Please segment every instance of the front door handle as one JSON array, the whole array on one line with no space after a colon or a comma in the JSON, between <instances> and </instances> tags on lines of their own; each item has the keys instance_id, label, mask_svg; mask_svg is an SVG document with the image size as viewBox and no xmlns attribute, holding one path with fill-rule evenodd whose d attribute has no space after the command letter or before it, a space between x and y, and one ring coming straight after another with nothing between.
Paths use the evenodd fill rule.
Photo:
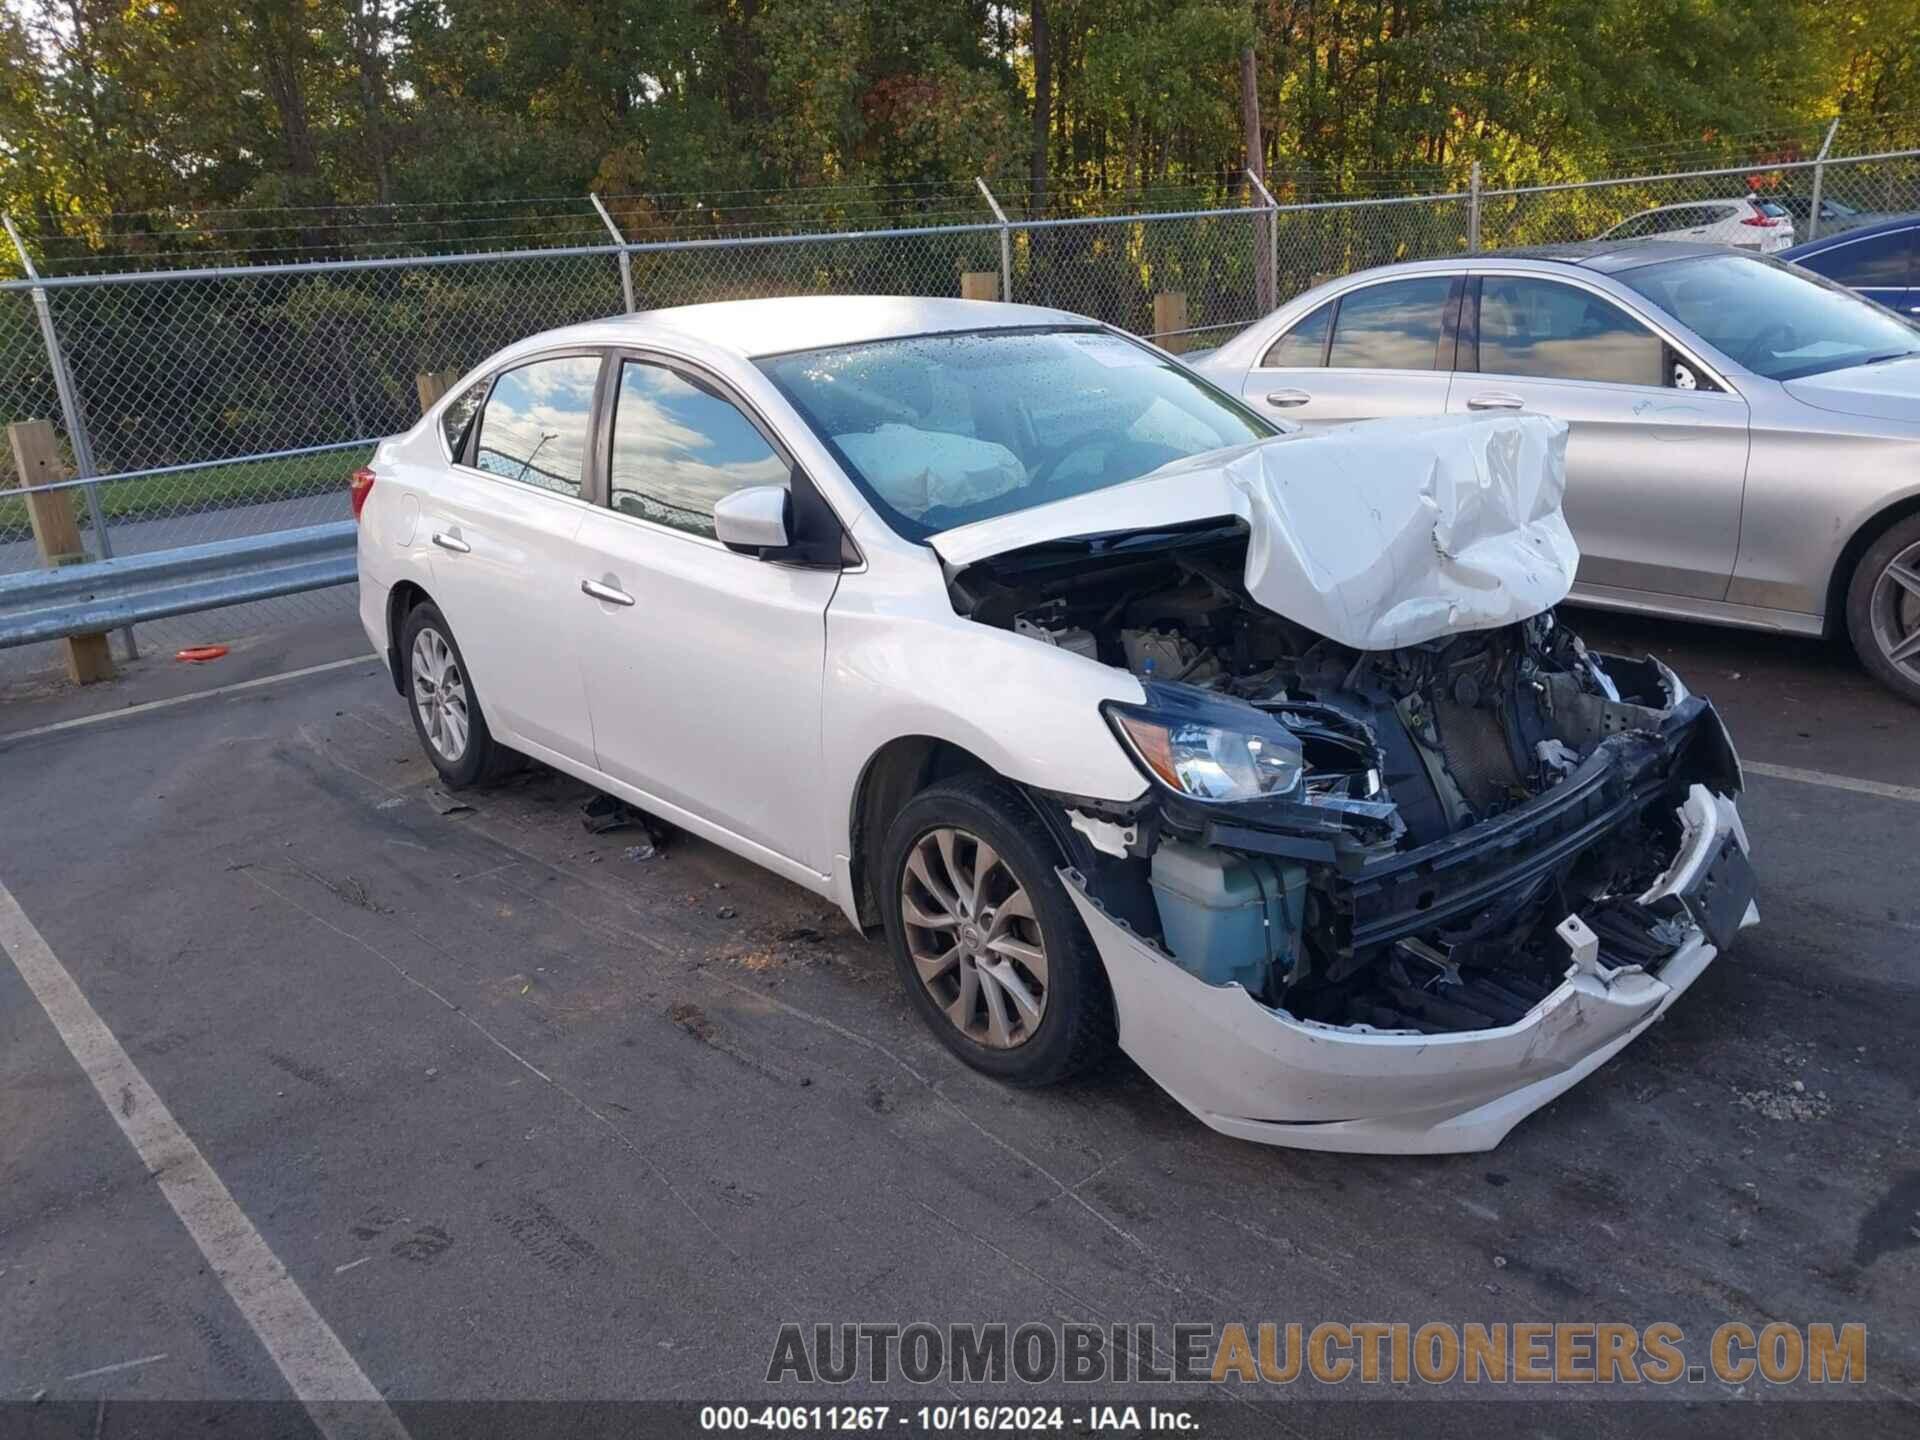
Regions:
<instances>
[{"instance_id":1,"label":"front door handle","mask_svg":"<svg viewBox=\"0 0 1920 1440\"><path fill-rule=\"evenodd\" d=\"M1489 410L1519 410L1525 406L1522 397L1506 392L1483 392L1467 398L1467 405L1470 410L1480 411Z\"/></svg>"},{"instance_id":2,"label":"front door handle","mask_svg":"<svg viewBox=\"0 0 1920 1440\"><path fill-rule=\"evenodd\" d=\"M583 593L593 598L625 607L630 607L636 604L635 598L626 592L612 585L589 579L582 579L580 586Z\"/></svg>"},{"instance_id":3,"label":"front door handle","mask_svg":"<svg viewBox=\"0 0 1920 1440\"><path fill-rule=\"evenodd\" d=\"M1310 403L1312 398L1309 392L1298 389L1283 389L1267 393L1265 399L1268 404L1281 408L1292 408Z\"/></svg>"},{"instance_id":4,"label":"front door handle","mask_svg":"<svg viewBox=\"0 0 1920 1440\"><path fill-rule=\"evenodd\" d=\"M457 536L439 532L434 532L431 537L432 543L436 546L451 552L459 554L471 554L471 546Z\"/></svg>"}]
</instances>

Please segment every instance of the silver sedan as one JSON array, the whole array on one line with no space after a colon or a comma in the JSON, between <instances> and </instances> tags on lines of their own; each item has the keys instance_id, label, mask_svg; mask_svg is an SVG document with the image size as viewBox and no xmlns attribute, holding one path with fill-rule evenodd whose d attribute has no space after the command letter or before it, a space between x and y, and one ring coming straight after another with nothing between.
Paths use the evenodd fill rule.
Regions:
<instances>
[{"instance_id":1,"label":"silver sedan","mask_svg":"<svg viewBox=\"0 0 1920 1440\"><path fill-rule=\"evenodd\" d=\"M1314 428L1378 417L1515 409L1546 412L1570 423L1565 511L1583 553L1572 599L1599 606L1804 634L1848 633L1867 668L1897 693L1920 704L1920 326L1794 266L1716 246L1643 242L1565 247L1407 263L1357 273L1310 290L1193 365L1264 413Z\"/></svg>"}]
</instances>

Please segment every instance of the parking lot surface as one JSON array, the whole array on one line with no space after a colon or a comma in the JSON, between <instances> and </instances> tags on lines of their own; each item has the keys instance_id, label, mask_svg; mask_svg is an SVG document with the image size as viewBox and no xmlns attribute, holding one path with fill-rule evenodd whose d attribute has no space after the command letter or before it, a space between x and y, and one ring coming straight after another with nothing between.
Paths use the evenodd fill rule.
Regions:
<instances>
[{"instance_id":1,"label":"parking lot surface","mask_svg":"<svg viewBox=\"0 0 1920 1440\"><path fill-rule=\"evenodd\" d=\"M348 626L237 651L227 672L150 664L101 694L19 690L0 715L0 739L0 882L360 1371L389 1399L768 1399L767 1364L783 1321L1173 1323L1183 1321L1672 1321L1702 1340L1722 1321L1865 1324L1869 1376L1837 1405L1706 1380L1651 1398L1793 1405L1792 1433L1911 1433L1920 1422L1920 984L1919 713L1877 690L1836 646L1568 611L1600 648L1656 651L1721 706L1750 771L1742 808L1760 872L1762 921L1649 1034L1487 1154L1408 1160L1255 1148L1208 1132L1124 1061L1060 1089L1018 1093L961 1068L911 1014L887 955L824 902L680 833L642 860L635 832L586 833L583 786L538 769L446 810L392 683ZM0 1397L285 1399L290 1384L158 1187L17 968L0 964ZM951 1400L893 1376L802 1398ZM1642 1433L1644 1404L1590 1410L1601 1433ZM1097 1394L1169 1403L1200 1389L1132 1383ZM1284 1425L1289 1391L1246 1389ZM129 711L204 686L268 682Z\"/></svg>"}]
</instances>

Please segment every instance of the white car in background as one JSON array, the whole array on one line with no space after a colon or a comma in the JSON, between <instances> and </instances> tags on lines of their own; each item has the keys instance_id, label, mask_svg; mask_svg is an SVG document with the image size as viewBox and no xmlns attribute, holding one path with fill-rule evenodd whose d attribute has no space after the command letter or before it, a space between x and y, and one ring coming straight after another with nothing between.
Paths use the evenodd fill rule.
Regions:
<instances>
[{"instance_id":1,"label":"white car in background","mask_svg":"<svg viewBox=\"0 0 1920 1440\"><path fill-rule=\"evenodd\" d=\"M1296 437L1151 346L1065 311L951 300L805 296L661 310L533 336L486 361L354 478L362 617L444 781L470 785L530 755L834 900L862 930L883 931L914 1009L960 1060L1013 1084L1058 1080L1117 1044L1205 1124L1248 1139L1327 1150L1484 1150L1651 1025L1754 914L1735 757L1717 714L1658 661L1595 655L1553 617L1578 558L1560 510L1566 427L1539 415L1423 419Z\"/></svg>"},{"instance_id":2,"label":"white car in background","mask_svg":"<svg viewBox=\"0 0 1920 1440\"><path fill-rule=\"evenodd\" d=\"M1679 204L1647 209L1593 238L1597 240L1674 240L1722 244L1772 255L1795 244L1795 221L1786 206L1771 200L1741 197L1727 200Z\"/></svg>"}]
</instances>

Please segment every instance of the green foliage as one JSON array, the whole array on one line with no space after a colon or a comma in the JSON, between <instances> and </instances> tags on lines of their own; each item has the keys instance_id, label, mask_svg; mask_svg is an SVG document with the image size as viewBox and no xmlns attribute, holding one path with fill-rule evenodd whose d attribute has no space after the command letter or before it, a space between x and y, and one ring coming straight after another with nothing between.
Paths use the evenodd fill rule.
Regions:
<instances>
[{"instance_id":1,"label":"green foliage","mask_svg":"<svg viewBox=\"0 0 1920 1440\"><path fill-rule=\"evenodd\" d=\"M586 191L715 193L825 185L892 185L908 196L950 194L984 172L1017 197L1030 165L1033 11L961 0L411 0L0 0L0 203L39 236L107 254L149 251L182 214L212 218L220 208L477 201ZM1255 47L1268 167L1301 191L1410 190L1459 175L1472 159L1515 181L1594 175L1624 153L1710 155L1723 138L1846 114L1920 108L1920 0L1350 0L1046 0L1053 63L1047 150L1050 209L1083 207L1099 194L1174 185L1216 195L1237 189L1245 161L1239 105L1241 49ZM255 260L299 252L319 226L285 221L282 232L233 241Z\"/></svg>"}]
</instances>

